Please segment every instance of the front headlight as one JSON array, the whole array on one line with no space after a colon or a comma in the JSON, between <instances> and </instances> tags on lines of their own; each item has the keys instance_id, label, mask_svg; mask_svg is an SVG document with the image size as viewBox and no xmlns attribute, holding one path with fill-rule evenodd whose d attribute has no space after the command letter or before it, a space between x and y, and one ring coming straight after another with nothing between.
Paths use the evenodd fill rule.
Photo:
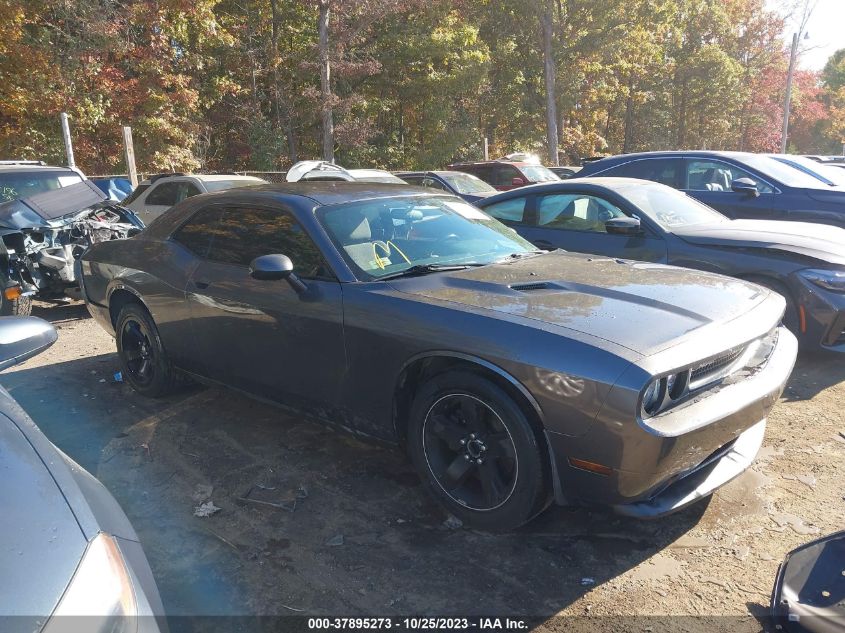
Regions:
<instances>
[{"instance_id":1,"label":"front headlight","mask_svg":"<svg viewBox=\"0 0 845 633\"><path fill-rule=\"evenodd\" d=\"M642 399L642 409L646 416L654 415L681 399L687 394L689 389L690 371L686 370L681 372L654 379L645 389Z\"/></svg>"},{"instance_id":2,"label":"front headlight","mask_svg":"<svg viewBox=\"0 0 845 633\"><path fill-rule=\"evenodd\" d=\"M132 630L136 624L137 608L134 591L128 570L113 536L100 533L88 546L60 602L44 629L46 633L67 630L67 622L78 620L62 616L84 616L85 630L95 632L120 632Z\"/></svg>"},{"instance_id":3,"label":"front headlight","mask_svg":"<svg viewBox=\"0 0 845 633\"><path fill-rule=\"evenodd\" d=\"M807 269L800 271L801 276L817 286L830 291L841 293L845 293L845 271L838 271L814 269Z\"/></svg>"}]
</instances>

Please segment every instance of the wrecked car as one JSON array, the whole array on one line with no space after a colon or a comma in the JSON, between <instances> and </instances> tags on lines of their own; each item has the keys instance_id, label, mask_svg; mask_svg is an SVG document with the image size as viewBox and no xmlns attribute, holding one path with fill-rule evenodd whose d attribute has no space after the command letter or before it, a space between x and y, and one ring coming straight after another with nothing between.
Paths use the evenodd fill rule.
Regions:
<instances>
[{"instance_id":1,"label":"wrecked car","mask_svg":"<svg viewBox=\"0 0 845 633\"><path fill-rule=\"evenodd\" d=\"M286 175L286 182L311 181L335 181L407 184L407 182L395 175L381 169L347 169L331 162L314 160L299 161L292 166Z\"/></svg>"},{"instance_id":2,"label":"wrecked car","mask_svg":"<svg viewBox=\"0 0 845 633\"><path fill-rule=\"evenodd\" d=\"M106 198L105 194L90 181L83 181L73 185L0 204L0 315L29 315L33 296L48 300L80 297L74 263L88 247L95 243L130 237L143 229L144 225L134 212Z\"/></svg>"},{"instance_id":3,"label":"wrecked car","mask_svg":"<svg viewBox=\"0 0 845 633\"><path fill-rule=\"evenodd\" d=\"M225 384L359 434L403 445L427 489L447 510L468 525L492 531L510 530L528 521L550 504L597 503L636 517L660 517L706 497L750 466L762 443L768 413L780 395L796 359L797 339L780 324L786 303L781 296L758 285L723 276L662 265L536 249L514 231L459 198L407 185L345 182L306 182L226 191L184 200L132 240L94 244L81 258L82 288L91 315L115 338L123 379L139 393L155 398L173 391L184 372L202 381Z\"/></svg>"}]
</instances>

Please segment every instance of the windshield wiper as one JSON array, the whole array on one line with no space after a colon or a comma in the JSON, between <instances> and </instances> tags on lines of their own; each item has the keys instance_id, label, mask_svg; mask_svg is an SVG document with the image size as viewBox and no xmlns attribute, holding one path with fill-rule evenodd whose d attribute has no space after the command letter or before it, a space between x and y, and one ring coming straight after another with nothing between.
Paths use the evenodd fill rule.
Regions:
<instances>
[{"instance_id":1,"label":"windshield wiper","mask_svg":"<svg viewBox=\"0 0 845 633\"><path fill-rule=\"evenodd\" d=\"M385 275L378 278L380 280L386 280L405 277L419 276L437 272L441 272L462 270L473 267L483 266L488 264L474 262L469 263L457 264L427 264L415 265L403 270Z\"/></svg>"},{"instance_id":2,"label":"windshield wiper","mask_svg":"<svg viewBox=\"0 0 845 633\"><path fill-rule=\"evenodd\" d=\"M539 250L535 250L533 251L527 251L510 253L508 256L498 261L497 263L505 262L511 260L515 260L530 257L547 253L549 251Z\"/></svg>"}]
</instances>

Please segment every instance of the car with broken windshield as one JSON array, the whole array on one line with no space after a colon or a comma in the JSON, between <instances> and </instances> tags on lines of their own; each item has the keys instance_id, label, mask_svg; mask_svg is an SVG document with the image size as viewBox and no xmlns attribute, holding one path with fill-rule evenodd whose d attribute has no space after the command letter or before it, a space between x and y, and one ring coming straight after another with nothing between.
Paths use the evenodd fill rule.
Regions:
<instances>
[{"instance_id":1,"label":"car with broken windshield","mask_svg":"<svg viewBox=\"0 0 845 633\"><path fill-rule=\"evenodd\" d=\"M542 253L508 227L460 199L405 185L341 182L301 183L236 190L192 198L173 208L142 233L122 242L96 244L81 257L83 292L92 316L115 337L124 379L140 393L157 397L171 392L185 375L206 383L226 385L355 433L402 445L431 494L461 521L486 530L508 530L525 523L549 504L601 504L636 517L659 517L707 496L748 468L761 445L768 413L784 387L796 357L796 338L780 324L785 300L761 286L726 277L655 264L558 252Z\"/></svg>"}]
</instances>

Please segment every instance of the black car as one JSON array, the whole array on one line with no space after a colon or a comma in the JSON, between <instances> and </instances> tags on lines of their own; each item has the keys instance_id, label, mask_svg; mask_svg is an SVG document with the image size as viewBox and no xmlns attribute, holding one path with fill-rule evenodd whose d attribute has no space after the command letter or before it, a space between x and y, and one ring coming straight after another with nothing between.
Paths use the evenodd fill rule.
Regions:
<instances>
[{"instance_id":1,"label":"black car","mask_svg":"<svg viewBox=\"0 0 845 633\"><path fill-rule=\"evenodd\" d=\"M845 188L828 186L812 176L768 156L741 152L674 151L628 154L587 162L579 173L579 177L599 176L636 178L658 182L681 190L732 218L789 220L822 223L845 227Z\"/></svg>"},{"instance_id":2,"label":"black car","mask_svg":"<svg viewBox=\"0 0 845 633\"><path fill-rule=\"evenodd\" d=\"M410 184L442 191L456 195L467 201L472 203L498 193L496 189L476 176L467 173L455 171L417 171L415 172L395 172L395 175Z\"/></svg>"},{"instance_id":3,"label":"black car","mask_svg":"<svg viewBox=\"0 0 845 633\"><path fill-rule=\"evenodd\" d=\"M795 337L780 324L785 305L783 298L754 284L688 269L562 253L542 253L501 223L457 197L406 185L344 182L304 182L225 191L186 199L133 239L95 244L81 258L84 293L92 316L115 337L124 378L138 392L156 397L173 390L179 372L237 388L354 432L402 444L432 495L462 521L490 530L506 530L526 522L550 502L603 504L629 515L657 518L705 497L750 466L762 442L767 417L792 369L797 347Z\"/></svg>"},{"instance_id":4,"label":"black car","mask_svg":"<svg viewBox=\"0 0 845 633\"><path fill-rule=\"evenodd\" d=\"M546 249L560 248L573 251L679 265L743 278L774 289L787 299L786 323L806 346L845 353L845 229L809 223L766 220L732 220L687 195L661 184L625 178L589 178L533 186L500 194L478 203L483 210L512 227L537 246Z\"/></svg>"}]
</instances>

